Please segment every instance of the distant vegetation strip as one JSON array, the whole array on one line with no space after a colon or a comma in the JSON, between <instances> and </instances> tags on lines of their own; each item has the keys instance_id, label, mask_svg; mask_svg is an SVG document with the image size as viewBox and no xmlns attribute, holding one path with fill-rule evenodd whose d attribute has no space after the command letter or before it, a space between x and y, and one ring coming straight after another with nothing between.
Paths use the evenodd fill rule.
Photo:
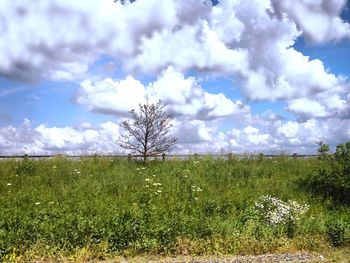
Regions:
<instances>
[{"instance_id":1,"label":"distant vegetation strip","mask_svg":"<svg viewBox=\"0 0 350 263\"><path fill-rule=\"evenodd\" d=\"M303 158L312 157L316 157L316 154L295 154L297 153L291 154L260 154L256 153L252 154L251 153L241 154L230 153L224 154L210 154L212 153L199 154L193 153L195 154L170 154L152 155L148 158L157 158L161 159L162 157L169 158L201 158L205 157L234 158L243 158L250 157L254 158L263 157L271 158L286 157ZM21 158L51 158L59 156L65 158L63 157L70 158L92 158L96 157L107 158L140 158L144 155L122 154L82 154L78 155L66 154L37 154L39 155L17 154L13 155L9 154L10 155L0 155L0 159Z\"/></svg>"}]
</instances>

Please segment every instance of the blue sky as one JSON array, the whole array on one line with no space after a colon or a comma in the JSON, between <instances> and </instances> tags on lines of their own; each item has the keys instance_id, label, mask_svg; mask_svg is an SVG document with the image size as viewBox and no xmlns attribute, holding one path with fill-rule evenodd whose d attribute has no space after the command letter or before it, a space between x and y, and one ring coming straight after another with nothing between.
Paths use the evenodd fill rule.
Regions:
<instances>
[{"instance_id":1,"label":"blue sky","mask_svg":"<svg viewBox=\"0 0 350 263\"><path fill-rule=\"evenodd\" d=\"M39 153L124 152L114 144L122 131L117 124L146 97L161 99L175 116L173 133L180 138L174 152L286 152L315 153L317 141L322 140L334 146L350 139L350 85L350 45L349 4L343 0L318 1L313 4L303 0L287 0L282 2L275 0L213 1L214 5L207 1L139 0L123 4L107 0L76 1L73 5L68 0L39 1L24 8L22 0L0 2L0 58L3 62L0 68L0 153Z\"/></svg>"}]
</instances>

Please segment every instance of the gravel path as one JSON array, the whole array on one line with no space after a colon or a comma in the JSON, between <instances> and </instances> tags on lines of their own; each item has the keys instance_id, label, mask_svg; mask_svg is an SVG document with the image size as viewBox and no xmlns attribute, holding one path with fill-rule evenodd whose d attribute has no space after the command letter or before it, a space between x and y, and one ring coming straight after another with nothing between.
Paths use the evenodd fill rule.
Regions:
<instances>
[{"instance_id":1,"label":"gravel path","mask_svg":"<svg viewBox=\"0 0 350 263\"><path fill-rule=\"evenodd\" d=\"M323 257L321 256L318 257L306 254L296 254L287 253L283 254L270 254L251 256L241 256L226 258L195 258L173 259L167 259L155 261L145 261L151 263L248 263L252 262L253 263L262 262L266 263L271 262L295 262L293 263L302 262L320 262L324 261ZM124 261L126 263L129 261Z\"/></svg>"}]
</instances>

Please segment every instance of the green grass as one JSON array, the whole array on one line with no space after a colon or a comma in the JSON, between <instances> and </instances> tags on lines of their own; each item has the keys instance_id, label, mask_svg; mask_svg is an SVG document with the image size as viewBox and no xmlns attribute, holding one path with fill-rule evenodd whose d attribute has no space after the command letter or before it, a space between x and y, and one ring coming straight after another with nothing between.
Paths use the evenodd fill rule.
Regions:
<instances>
[{"instance_id":1,"label":"green grass","mask_svg":"<svg viewBox=\"0 0 350 263\"><path fill-rule=\"evenodd\" d=\"M350 208L346 205L335 205L330 201L311 194L302 187L301 182L314 173L316 168L323 165L320 160L314 159L303 160L284 157L271 159L255 160L246 159L229 161L207 158L198 160L151 162L146 165L109 158L87 158L77 162L59 156L48 160L0 161L0 261L22 261L37 258L61 257L74 258L84 255L93 258L124 256L135 256L143 254L185 255L250 254L307 250L308 251L322 251L331 245L348 248L350 235ZM301 204L307 203L311 208L294 224L267 225L259 216L254 208L254 203L261 195L272 195L284 201L293 200Z\"/></svg>"}]
</instances>

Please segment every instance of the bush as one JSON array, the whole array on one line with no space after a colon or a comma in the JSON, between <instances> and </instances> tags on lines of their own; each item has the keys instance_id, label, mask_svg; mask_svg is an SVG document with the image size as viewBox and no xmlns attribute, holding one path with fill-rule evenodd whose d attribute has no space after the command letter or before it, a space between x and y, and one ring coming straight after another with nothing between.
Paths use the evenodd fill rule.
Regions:
<instances>
[{"instance_id":1,"label":"bush","mask_svg":"<svg viewBox=\"0 0 350 263\"><path fill-rule=\"evenodd\" d=\"M345 204L350 204L350 141L344 144L340 144L336 147L336 151L333 155L329 153L329 146L320 141L319 146L319 150L318 148L319 158L322 162L316 170L316 174L314 174L309 178L302 182L303 186L309 190L315 193L323 196L327 198L330 198L334 201Z\"/></svg>"},{"instance_id":2,"label":"bush","mask_svg":"<svg viewBox=\"0 0 350 263\"><path fill-rule=\"evenodd\" d=\"M339 220L335 218L332 218L334 219L328 221L326 225L326 232L332 245L337 247L342 245L345 243L346 239L346 230L347 224L341 220Z\"/></svg>"}]
</instances>

